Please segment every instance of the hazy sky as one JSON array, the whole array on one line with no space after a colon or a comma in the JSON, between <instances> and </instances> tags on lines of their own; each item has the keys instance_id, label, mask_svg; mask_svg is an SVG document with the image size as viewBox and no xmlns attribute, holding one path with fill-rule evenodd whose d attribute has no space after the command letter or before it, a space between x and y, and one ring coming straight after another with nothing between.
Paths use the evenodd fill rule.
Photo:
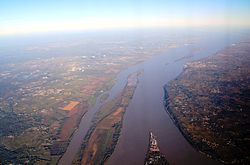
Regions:
<instances>
[{"instance_id":1,"label":"hazy sky","mask_svg":"<svg viewBox=\"0 0 250 165\"><path fill-rule=\"evenodd\" d=\"M250 27L250 0L0 0L0 35L10 35L37 32L62 31L79 31L89 29L120 28L145 27L174 27L179 26L183 27L196 26L233 26L240 27L245 26Z\"/></svg>"}]
</instances>

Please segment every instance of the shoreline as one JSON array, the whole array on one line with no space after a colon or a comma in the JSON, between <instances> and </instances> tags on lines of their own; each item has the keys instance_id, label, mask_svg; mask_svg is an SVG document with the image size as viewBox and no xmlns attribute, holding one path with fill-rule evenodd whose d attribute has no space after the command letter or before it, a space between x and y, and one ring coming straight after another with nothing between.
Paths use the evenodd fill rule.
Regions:
<instances>
[{"instance_id":1,"label":"shoreline","mask_svg":"<svg viewBox=\"0 0 250 165\"><path fill-rule=\"evenodd\" d=\"M136 89L138 82L138 78L143 71L139 71L131 74L128 76L126 84L124 88L121 93L117 97L103 105L96 113L96 114L92 121L92 124L83 140L81 149L78 153L73 162L74 165L80 162L84 164L100 162L101 164L107 162L110 157L114 151L117 144L120 138L120 134L122 127L123 123L124 115L131 99ZM104 138L103 143L107 142L106 146L102 146L99 138ZM104 129L101 127L106 127L106 133L99 131ZM93 156L89 157L89 154ZM106 135L108 132L109 136ZM85 157L85 159L82 158Z\"/></svg>"},{"instance_id":2,"label":"shoreline","mask_svg":"<svg viewBox=\"0 0 250 165\"><path fill-rule=\"evenodd\" d=\"M248 141L249 136L245 134L249 129L249 115L248 111L249 107L248 101L249 87L248 79L249 71L249 59L250 42L238 42L236 44L223 48L212 55L189 63L175 79L164 85L164 107L167 112L176 126L188 142L199 152L223 164L244 164L249 162Z\"/></svg>"},{"instance_id":3,"label":"shoreline","mask_svg":"<svg viewBox=\"0 0 250 165\"><path fill-rule=\"evenodd\" d=\"M211 158L221 163L226 164L231 164L226 162L225 162L220 159L219 159L212 155L214 154L207 153L203 151L202 150L199 146L199 145L194 142L192 138L186 131L185 129L179 121L176 116L173 112L171 108L169 97L168 93L167 84L163 86L164 92L164 100L163 98L164 104L164 108L165 110L168 114L174 124L178 129L183 136L188 142L195 150L209 158Z\"/></svg>"}]
</instances>

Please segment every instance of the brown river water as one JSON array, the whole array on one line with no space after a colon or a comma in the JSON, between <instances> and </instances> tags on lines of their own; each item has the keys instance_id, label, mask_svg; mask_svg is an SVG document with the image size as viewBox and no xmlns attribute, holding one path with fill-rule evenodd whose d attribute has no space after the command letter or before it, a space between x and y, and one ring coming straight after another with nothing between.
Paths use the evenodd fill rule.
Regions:
<instances>
[{"instance_id":1,"label":"brown river water","mask_svg":"<svg viewBox=\"0 0 250 165\"><path fill-rule=\"evenodd\" d=\"M152 131L157 138L161 152L165 155L171 165L185 165L190 164L194 165L207 164L220 164L194 149L182 135L178 129L174 124L164 108L163 99L164 92L163 87L169 81L177 77L181 72L185 63L191 60L196 60L213 54L227 46L239 41L242 35L236 35L232 36L228 39L227 35L215 35L211 37L208 33L208 37L200 40L199 43L188 45L180 44L178 48L171 49L161 55L155 56L148 60L137 65L128 68L120 73L117 77L117 82L111 90L106 93L110 94L108 100L114 98L123 88L125 86L128 75L139 70L143 70L144 72L139 78L139 82L134 95L126 111L123 122L123 125L120 138L114 152L107 162L110 165L134 165L143 164L145 156L147 151L149 135L149 131ZM90 127L92 118L102 104L98 96L96 104L93 108L86 113L82 119L78 129L74 134L66 152L59 161L59 165L70 165L80 148L84 137ZM199 47L201 51L194 53L192 50ZM192 58L181 58L189 55Z\"/></svg>"}]
</instances>

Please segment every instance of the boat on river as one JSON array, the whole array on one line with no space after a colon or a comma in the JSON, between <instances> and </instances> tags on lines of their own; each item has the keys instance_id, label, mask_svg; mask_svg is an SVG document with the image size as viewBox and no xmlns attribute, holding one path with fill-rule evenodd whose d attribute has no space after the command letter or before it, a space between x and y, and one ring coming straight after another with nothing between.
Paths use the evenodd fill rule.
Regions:
<instances>
[{"instance_id":1,"label":"boat on river","mask_svg":"<svg viewBox=\"0 0 250 165\"><path fill-rule=\"evenodd\" d=\"M158 143L156 139L156 136L151 132L148 134L150 135L149 138L149 144L147 154L145 159L145 163L143 164L148 165L169 165L169 164L165 156L166 155L163 155L160 151L159 146L158 148Z\"/></svg>"}]
</instances>

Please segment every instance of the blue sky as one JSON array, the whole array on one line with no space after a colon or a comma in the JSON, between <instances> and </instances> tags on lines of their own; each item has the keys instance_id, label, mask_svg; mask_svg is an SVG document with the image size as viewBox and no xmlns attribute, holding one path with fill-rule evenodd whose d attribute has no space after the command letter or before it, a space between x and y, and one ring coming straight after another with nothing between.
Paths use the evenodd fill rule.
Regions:
<instances>
[{"instance_id":1,"label":"blue sky","mask_svg":"<svg viewBox=\"0 0 250 165\"><path fill-rule=\"evenodd\" d=\"M250 18L250 0L122 0L39 0L0 0L0 35L53 31L70 31L90 29L115 28L147 27L190 26L249 26L250 24L248 18Z\"/></svg>"}]
</instances>

